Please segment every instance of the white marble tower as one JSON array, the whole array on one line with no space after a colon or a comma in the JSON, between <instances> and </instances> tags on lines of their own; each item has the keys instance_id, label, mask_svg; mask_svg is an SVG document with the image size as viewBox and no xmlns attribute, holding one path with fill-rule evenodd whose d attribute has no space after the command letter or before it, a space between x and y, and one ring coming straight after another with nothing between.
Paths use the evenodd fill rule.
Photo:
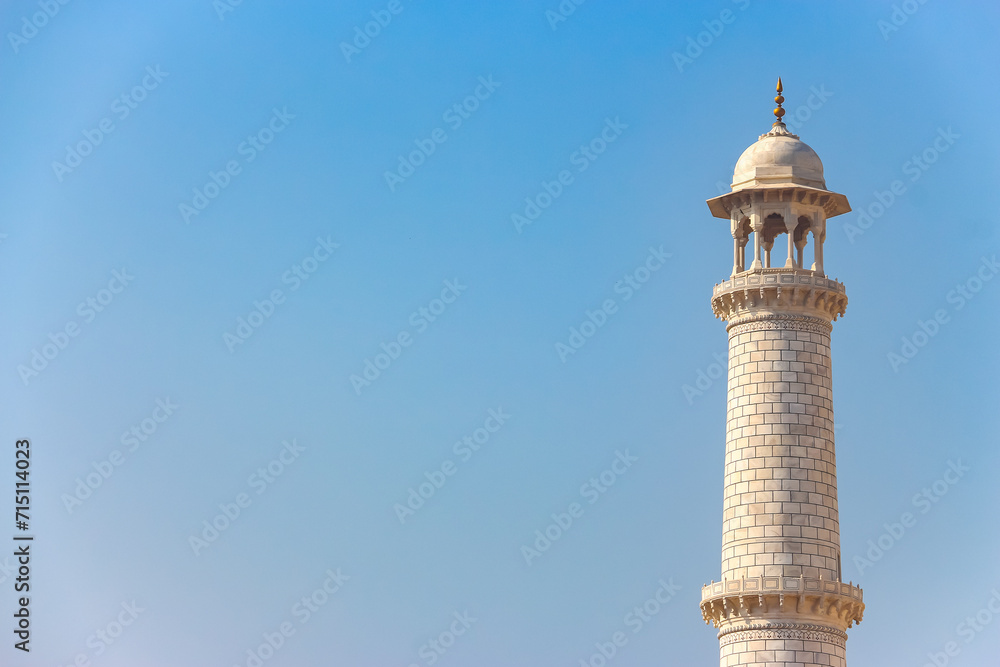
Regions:
<instances>
[{"instance_id":1,"label":"white marble tower","mask_svg":"<svg viewBox=\"0 0 1000 667\"><path fill-rule=\"evenodd\" d=\"M704 619L719 629L721 666L766 665L773 667L845 667L846 630L862 619L864 606L861 588L841 581L839 524L833 423L830 347L831 323L846 311L847 297L842 284L825 276L823 253L827 219L851 210L845 196L826 189L822 163L816 153L785 127L779 78L775 124L741 155L735 167L731 192L707 201L713 216L730 220L734 251L731 277L714 287L712 303L716 316L727 322L729 353L722 559L722 580L703 587L701 607ZM787 236L787 257L771 261L775 243L783 233ZM813 263L804 265L805 246L812 245Z\"/></svg>"}]
</instances>

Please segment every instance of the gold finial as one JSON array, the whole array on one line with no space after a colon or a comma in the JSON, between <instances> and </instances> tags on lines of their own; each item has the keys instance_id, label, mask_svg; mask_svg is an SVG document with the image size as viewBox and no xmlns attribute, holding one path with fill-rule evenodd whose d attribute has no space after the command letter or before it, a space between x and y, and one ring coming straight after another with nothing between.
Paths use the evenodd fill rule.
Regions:
<instances>
[{"instance_id":1,"label":"gold finial","mask_svg":"<svg viewBox=\"0 0 1000 667\"><path fill-rule=\"evenodd\" d=\"M784 102L784 98L781 94L783 90L781 79L779 76L776 88L778 94L774 99L775 103L778 105L773 112L776 118L775 125L783 123L782 118L786 111L780 106Z\"/></svg>"}]
</instances>

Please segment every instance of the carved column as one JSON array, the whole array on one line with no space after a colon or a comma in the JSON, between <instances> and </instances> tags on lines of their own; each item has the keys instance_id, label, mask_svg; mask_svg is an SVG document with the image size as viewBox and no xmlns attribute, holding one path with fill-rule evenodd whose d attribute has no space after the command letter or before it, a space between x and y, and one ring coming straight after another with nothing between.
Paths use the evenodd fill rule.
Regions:
<instances>
[{"instance_id":1,"label":"carved column","mask_svg":"<svg viewBox=\"0 0 1000 667\"><path fill-rule=\"evenodd\" d=\"M751 215L751 221L754 237L754 250L755 258L751 266L751 270L760 270L763 266L761 259L761 251L762 241L761 237L764 225L763 217L758 213L752 210Z\"/></svg>"},{"instance_id":2,"label":"carved column","mask_svg":"<svg viewBox=\"0 0 1000 667\"><path fill-rule=\"evenodd\" d=\"M821 275L825 275L823 264L823 245L825 241L826 231L826 220L820 216L817 216L818 219L813 224L812 229L814 240L814 263L811 269Z\"/></svg>"}]
</instances>

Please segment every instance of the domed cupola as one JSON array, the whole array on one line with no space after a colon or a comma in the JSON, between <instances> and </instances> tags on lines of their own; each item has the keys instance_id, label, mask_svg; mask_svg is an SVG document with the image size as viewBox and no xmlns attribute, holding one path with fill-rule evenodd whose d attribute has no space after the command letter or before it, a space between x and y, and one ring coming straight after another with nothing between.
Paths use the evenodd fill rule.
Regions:
<instances>
[{"instance_id":1,"label":"domed cupola","mask_svg":"<svg viewBox=\"0 0 1000 667\"><path fill-rule=\"evenodd\" d=\"M734 245L733 276L745 272L769 272L778 270L807 271L823 277L823 243L826 237L826 219L851 211L846 196L826 189L823 163L815 151L787 129L782 120L784 114L781 78L778 78L775 120L770 130L744 151L735 166L730 193L708 200L707 204L715 217L730 219ZM786 260L782 266L772 266L771 253L777 236L788 234L788 248ZM814 261L808 270L804 263L803 251L811 234L814 240ZM747 265L745 249L752 237L753 241L753 261Z\"/></svg>"},{"instance_id":2,"label":"domed cupola","mask_svg":"<svg viewBox=\"0 0 1000 667\"><path fill-rule=\"evenodd\" d=\"M779 119L774 124L769 132L760 136L758 141L746 149L737 161L733 176L732 189L738 190L750 187L764 186L799 185L822 189L826 189L821 160L813 149L800 140L798 136L788 131L784 123Z\"/></svg>"}]
</instances>

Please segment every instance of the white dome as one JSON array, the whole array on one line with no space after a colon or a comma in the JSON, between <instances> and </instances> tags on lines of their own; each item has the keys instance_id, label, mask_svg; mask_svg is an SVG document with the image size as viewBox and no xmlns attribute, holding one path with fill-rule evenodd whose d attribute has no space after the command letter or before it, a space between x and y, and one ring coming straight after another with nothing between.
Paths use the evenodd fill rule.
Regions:
<instances>
[{"instance_id":1,"label":"white dome","mask_svg":"<svg viewBox=\"0 0 1000 667\"><path fill-rule=\"evenodd\" d=\"M826 190L822 163L816 152L795 135L790 133L781 122L775 124L771 131L761 136L758 141L746 149L737 162L734 172L732 186L733 191L749 187L762 186L799 185Z\"/></svg>"}]
</instances>

